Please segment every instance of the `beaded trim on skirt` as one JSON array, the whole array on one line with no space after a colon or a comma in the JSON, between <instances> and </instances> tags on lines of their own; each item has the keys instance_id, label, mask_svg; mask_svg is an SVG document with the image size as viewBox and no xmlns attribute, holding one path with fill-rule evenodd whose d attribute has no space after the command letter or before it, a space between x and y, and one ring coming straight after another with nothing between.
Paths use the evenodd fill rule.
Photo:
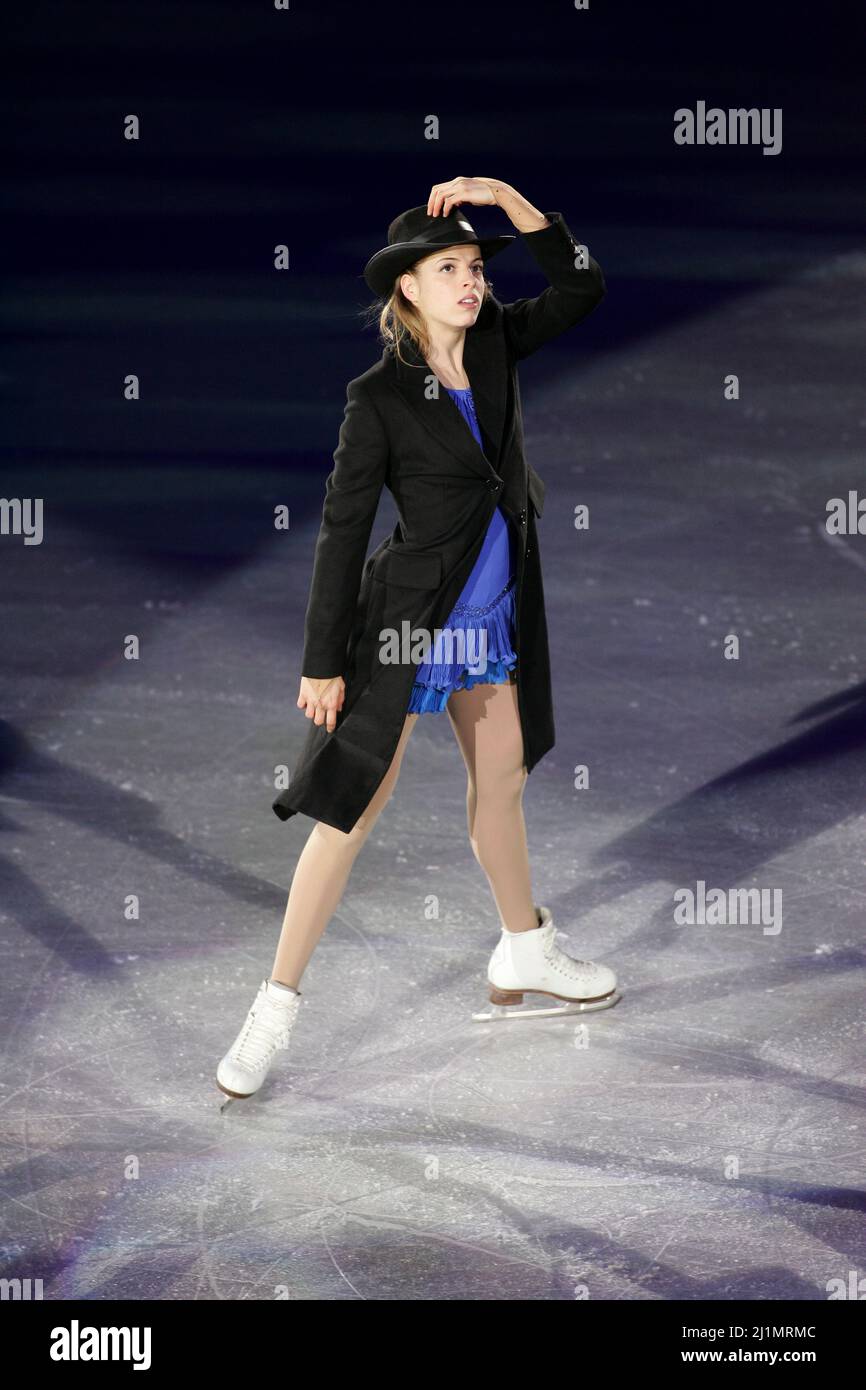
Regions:
<instances>
[{"instance_id":1,"label":"beaded trim on skirt","mask_svg":"<svg viewBox=\"0 0 866 1390\"><path fill-rule=\"evenodd\" d=\"M507 684L517 663L517 656L513 649L515 614L515 583L513 579L489 604L478 606L458 603L454 608L443 631L454 633L461 630L471 635L475 644L469 651L479 652L483 641L485 654L484 670L470 669L480 663L471 661L450 662L442 660L443 651L441 638L437 637L431 653L434 660L420 663L416 671L407 713L442 713L453 690L472 689L477 684Z\"/></svg>"}]
</instances>

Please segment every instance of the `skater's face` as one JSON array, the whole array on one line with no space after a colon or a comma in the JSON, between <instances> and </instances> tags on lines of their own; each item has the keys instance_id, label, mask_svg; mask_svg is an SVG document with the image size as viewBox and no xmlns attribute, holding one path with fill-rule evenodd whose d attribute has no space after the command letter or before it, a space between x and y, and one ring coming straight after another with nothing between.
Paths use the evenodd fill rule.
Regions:
<instances>
[{"instance_id":1,"label":"skater's face","mask_svg":"<svg viewBox=\"0 0 866 1390\"><path fill-rule=\"evenodd\" d=\"M404 295L420 310L428 324L432 323L453 328L467 328L473 325L479 313L484 294L484 263L477 243L455 245L426 256L401 277L400 284Z\"/></svg>"}]
</instances>

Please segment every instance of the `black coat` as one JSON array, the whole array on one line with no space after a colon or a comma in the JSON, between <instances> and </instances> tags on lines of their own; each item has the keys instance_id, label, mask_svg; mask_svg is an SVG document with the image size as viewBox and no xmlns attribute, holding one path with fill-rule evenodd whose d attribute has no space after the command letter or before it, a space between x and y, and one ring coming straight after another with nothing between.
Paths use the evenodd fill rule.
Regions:
<instances>
[{"instance_id":1,"label":"black coat","mask_svg":"<svg viewBox=\"0 0 866 1390\"><path fill-rule=\"evenodd\" d=\"M460 411L424 360L405 343L401 350L412 366L401 363L390 346L372 367L348 384L345 413L326 491L306 615L302 675L312 678L344 676L345 700L332 733L311 721L288 786L271 805L282 820L300 812L349 833L374 794L390 765L402 731L417 663L388 664L379 660L381 629L443 628L479 554L493 511L500 504L519 530L516 601L517 692L527 771L555 744L549 654L536 520L543 512L544 482L525 460L517 362L588 315L605 296L602 269L590 255L587 268L575 268L577 244L559 212L547 212L551 226L520 236L550 283L538 296L504 304L489 293L465 338L463 359L485 448L481 451ZM364 561L383 485L393 493L399 523Z\"/></svg>"}]
</instances>

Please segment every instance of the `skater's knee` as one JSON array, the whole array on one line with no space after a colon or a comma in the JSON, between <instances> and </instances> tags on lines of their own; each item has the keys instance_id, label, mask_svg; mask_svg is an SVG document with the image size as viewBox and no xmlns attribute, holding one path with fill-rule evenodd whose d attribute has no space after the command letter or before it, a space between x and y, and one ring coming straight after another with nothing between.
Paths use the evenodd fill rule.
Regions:
<instances>
[{"instance_id":1,"label":"skater's knee","mask_svg":"<svg viewBox=\"0 0 866 1390\"><path fill-rule=\"evenodd\" d=\"M341 852L351 845L354 832L345 832L325 822L317 821L313 832L316 839L334 853Z\"/></svg>"},{"instance_id":2,"label":"skater's knee","mask_svg":"<svg viewBox=\"0 0 866 1390\"><path fill-rule=\"evenodd\" d=\"M502 761L495 768L486 770L484 776L479 778L476 790L476 799L478 804L487 807L521 799L528 775L525 765Z\"/></svg>"},{"instance_id":3,"label":"skater's knee","mask_svg":"<svg viewBox=\"0 0 866 1390\"><path fill-rule=\"evenodd\" d=\"M350 832L342 832L321 822L317 822L317 827L328 841L336 846L358 847L367 837L381 813L394 794L400 773L404 748L409 729L405 729L401 742L386 773L365 809L358 818Z\"/></svg>"},{"instance_id":4,"label":"skater's knee","mask_svg":"<svg viewBox=\"0 0 866 1390\"><path fill-rule=\"evenodd\" d=\"M354 842L363 842L372 829L385 807L393 796L396 787L398 768L392 768L383 780L367 807L358 819L349 835L350 840Z\"/></svg>"}]
</instances>

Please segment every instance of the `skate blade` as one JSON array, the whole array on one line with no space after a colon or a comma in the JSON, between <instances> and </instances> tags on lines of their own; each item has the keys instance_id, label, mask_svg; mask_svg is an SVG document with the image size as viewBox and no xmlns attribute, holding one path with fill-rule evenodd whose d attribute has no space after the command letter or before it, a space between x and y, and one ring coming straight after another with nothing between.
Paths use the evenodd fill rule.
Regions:
<instances>
[{"instance_id":1,"label":"skate blade","mask_svg":"<svg viewBox=\"0 0 866 1390\"><path fill-rule=\"evenodd\" d=\"M233 1101L249 1099L250 1095L232 1092L223 1087L218 1081L217 1085L221 1094L219 1106L219 1114L224 1113Z\"/></svg>"},{"instance_id":2,"label":"skate blade","mask_svg":"<svg viewBox=\"0 0 866 1390\"><path fill-rule=\"evenodd\" d=\"M489 1009L472 1015L472 1021L485 1022L545 1017L556 1018L569 1015L584 1014L613 1007L623 996L616 989L612 994L602 999L591 1001L563 1001L558 1005L550 1007L528 1007L521 1005L491 1004Z\"/></svg>"}]
</instances>

